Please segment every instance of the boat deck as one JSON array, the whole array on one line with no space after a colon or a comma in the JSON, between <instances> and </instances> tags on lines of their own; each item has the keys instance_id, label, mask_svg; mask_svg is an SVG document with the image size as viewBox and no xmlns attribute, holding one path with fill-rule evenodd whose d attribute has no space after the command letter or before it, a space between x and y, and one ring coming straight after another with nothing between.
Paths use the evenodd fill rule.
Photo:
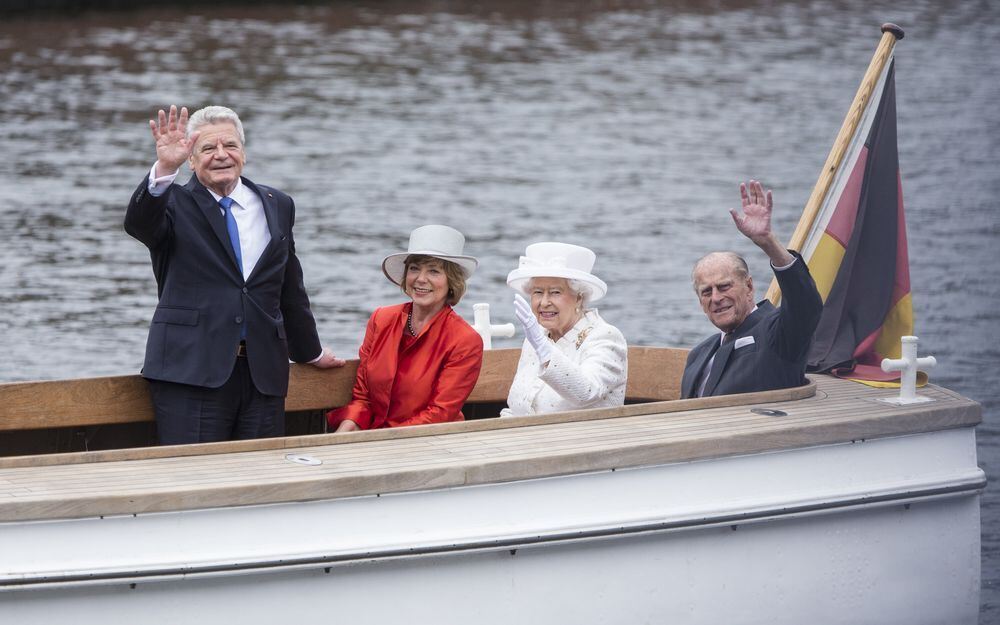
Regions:
<instances>
[{"instance_id":1,"label":"boat deck","mask_svg":"<svg viewBox=\"0 0 1000 625\"><path fill-rule=\"evenodd\" d=\"M823 376L811 376L810 386L748 395L628 405L615 409L402 428L397 430L314 436L168 448L16 458L0 460L0 522L119 515L338 498L489 483L698 460L972 426L982 420L978 403L931 384L918 391L935 401L900 407L877 400L899 393ZM322 464L308 465L289 461L287 454L306 455ZM784 414L754 413L761 409L781 410Z\"/></svg>"}]
</instances>

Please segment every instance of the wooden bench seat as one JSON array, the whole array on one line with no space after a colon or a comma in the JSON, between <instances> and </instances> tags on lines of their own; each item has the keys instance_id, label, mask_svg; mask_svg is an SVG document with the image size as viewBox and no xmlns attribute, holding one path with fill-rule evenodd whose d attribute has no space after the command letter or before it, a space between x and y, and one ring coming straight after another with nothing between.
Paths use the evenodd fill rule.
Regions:
<instances>
[{"instance_id":1,"label":"wooden bench seat","mask_svg":"<svg viewBox=\"0 0 1000 625\"><path fill-rule=\"evenodd\" d=\"M0 384L0 432L113 424L152 422L154 417L147 384L139 375ZM659 401L677 399L687 349L629 347L629 377L625 396L631 401ZM306 365L293 364L290 373L290 383L286 406L288 412L328 409L346 404L350 399L358 362L353 359L342 369L322 370ZM482 372L468 403L504 403L521 353L517 348L485 351Z\"/></svg>"}]
</instances>

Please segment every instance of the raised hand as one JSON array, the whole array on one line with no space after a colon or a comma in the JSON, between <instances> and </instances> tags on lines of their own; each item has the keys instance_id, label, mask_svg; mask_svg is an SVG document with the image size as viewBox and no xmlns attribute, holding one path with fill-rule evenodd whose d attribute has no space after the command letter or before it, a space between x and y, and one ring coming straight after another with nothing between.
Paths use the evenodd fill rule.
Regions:
<instances>
[{"instance_id":1,"label":"raised hand","mask_svg":"<svg viewBox=\"0 0 1000 625\"><path fill-rule=\"evenodd\" d=\"M158 121L149 120L150 129L156 145L157 159L157 177L175 172L190 156L200 133L195 131L188 139L187 132L188 112L186 107L182 107L179 114L176 106L171 104L168 115L161 108L158 112Z\"/></svg>"},{"instance_id":2,"label":"raised hand","mask_svg":"<svg viewBox=\"0 0 1000 625\"><path fill-rule=\"evenodd\" d=\"M780 243L772 230L773 199L770 189L765 192L759 181L752 180L748 183L740 183L740 189L742 208L742 214L735 209L730 209L730 213L738 230L766 253L775 267L782 267L791 263L794 259Z\"/></svg>"},{"instance_id":3,"label":"raised hand","mask_svg":"<svg viewBox=\"0 0 1000 625\"><path fill-rule=\"evenodd\" d=\"M739 231L754 242L759 245L771 236L771 218L773 210L773 204L772 195L770 189L765 192L759 181L752 180L748 183L740 183L740 189L742 208L742 215L735 209L730 209L730 213Z\"/></svg>"},{"instance_id":4,"label":"raised hand","mask_svg":"<svg viewBox=\"0 0 1000 625\"><path fill-rule=\"evenodd\" d=\"M519 294L515 294L514 306L515 310L515 314L523 327L527 340L535 350L539 358L539 362L545 364L550 360L551 354L551 342L547 337L545 332L538 322L534 314L531 310L530 304Z\"/></svg>"}]
</instances>

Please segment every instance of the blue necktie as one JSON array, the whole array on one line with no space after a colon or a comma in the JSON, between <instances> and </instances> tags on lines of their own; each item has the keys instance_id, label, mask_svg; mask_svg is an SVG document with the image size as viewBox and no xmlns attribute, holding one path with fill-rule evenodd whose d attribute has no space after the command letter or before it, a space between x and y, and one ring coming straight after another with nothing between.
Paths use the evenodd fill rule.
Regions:
<instances>
[{"instance_id":1,"label":"blue necktie","mask_svg":"<svg viewBox=\"0 0 1000 625\"><path fill-rule=\"evenodd\" d=\"M231 209L234 200L228 196L220 198L219 203L224 210L227 230L233 250L235 255L241 279L243 275L242 258L239 233L236 221ZM240 334L241 341L246 339L246 325L245 318L241 325Z\"/></svg>"},{"instance_id":2,"label":"blue necktie","mask_svg":"<svg viewBox=\"0 0 1000 625\"><path fill-rule=\"evenodd\" d=\"M224 197L219 200L220 205L224 210L227 230L241 276L243 272L242 258L239 233L238 227L234 216L231 209L234 200L229 197Z\"/></svg>"}]
</instances>

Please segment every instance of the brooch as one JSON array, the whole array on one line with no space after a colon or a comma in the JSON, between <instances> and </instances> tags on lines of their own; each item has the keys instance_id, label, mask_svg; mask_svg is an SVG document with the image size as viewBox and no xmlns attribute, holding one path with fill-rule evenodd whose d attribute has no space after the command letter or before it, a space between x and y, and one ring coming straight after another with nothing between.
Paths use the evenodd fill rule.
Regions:
<instances>
[{"instance_id":1,"label":"brooch","mask_svg":"<svg viewBox=\"0 0 1000 625\"><path fill-rule=\"evenodd\" d=\"M575 346L578 351L582 344L587 337L592 327L587 327L580 332L576 340Z\"/></svg>"}]
</instances>

